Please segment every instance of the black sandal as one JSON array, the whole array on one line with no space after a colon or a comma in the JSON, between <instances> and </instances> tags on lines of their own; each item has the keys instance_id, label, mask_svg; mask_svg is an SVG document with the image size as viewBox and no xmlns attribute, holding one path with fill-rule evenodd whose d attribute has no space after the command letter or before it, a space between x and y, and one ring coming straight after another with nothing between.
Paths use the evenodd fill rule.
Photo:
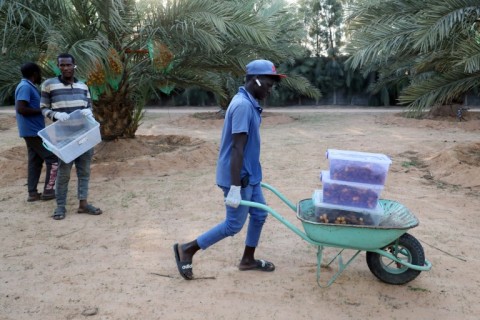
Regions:
<instances>
[{"instance_id":1,"label":"black sandal","mask_svg":"<svg viewBox=\"0 0 480 320\"><path fill-rule=\"evenodd\" d=\"M100 209L90 204L87 204L86 206L82 208L80 207L78 208L77 213L81 213L93 215L99 215L103 213L104 212Z\"/></svg>"},{"instance_id":2,"label":"black sandal","mask_svg":"<svg viewBox=\"0 0 480 320\"><path fill-rule=\"evenodd\" d=\"M54 212L53 216L52 216L54 220L61 220L65 218L66 211L65 208L57 207Z\"/></svg>"}]
</instances>

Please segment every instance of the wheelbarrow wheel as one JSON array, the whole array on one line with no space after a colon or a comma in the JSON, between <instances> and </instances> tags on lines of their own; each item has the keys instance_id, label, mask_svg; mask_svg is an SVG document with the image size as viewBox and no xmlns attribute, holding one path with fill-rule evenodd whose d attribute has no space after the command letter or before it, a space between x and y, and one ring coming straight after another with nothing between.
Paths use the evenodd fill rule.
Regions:
<instances>
[{"instance_id":1,"label":"wheelbarrow wheel","mask_svg":"<svg viewBox=\"0 0 480 320\"><path fill-rule=\"evenodd\" d=\"M386 283L397 285L408 283L417 277L421 271L409 268L400 263L374 252L366 252L366 258L367 264L370 270L377 278ZM417 239L408 233L404 233L398 240L398 244L396 240L382 249L397 257L399 259L408 263L416 265L423 266L425 261L425 257L423 247Z\"/></svg>"}]
</instances>

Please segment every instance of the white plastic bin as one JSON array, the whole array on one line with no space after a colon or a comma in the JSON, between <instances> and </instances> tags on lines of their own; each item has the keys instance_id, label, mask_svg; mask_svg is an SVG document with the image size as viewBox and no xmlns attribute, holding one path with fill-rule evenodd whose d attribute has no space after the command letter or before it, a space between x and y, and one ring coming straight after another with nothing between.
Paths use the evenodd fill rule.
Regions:
<instances>
[{"instance_id":1,"label":"white plastic bin","mask_svg":"<svg viewBox=\"0 0 480 320\"><path fill-rule=\"evenodd\" d=\"M371 184L384 185L391 161L389 157L383 154L352 151L331 149L327 149L326 157L329 161L329 170L331 179L345 181Z\"/></svg>"},{"instance_id":2,"label":"white plastic bin","mask_svg":"<svg viewBox=\"0 0 480 320\"><path fill-rule=\"evenodd\" d=\"M323 202L323 194L322 190L315 190L312 196L313 203L315 208L315 216L318 222L327 223L340 223L336 220L342 217L346 219L346 224L367 225L372 225L376 226L379 224L384 213L383 207L377 201L377 206L373 209L360 208L348 206L336 205Z\"/></svg>"},{"instance_id":3,"label":"white plastic bin","mask_svg":"<svg viewBox=\"0 0 480 320\"><path fill-rule=\"evenodd\" d=\"M86 117L82 115L81 110L76 110L70 114L70 118L65 121L57 121L38 132L38 135L42 138L44 145L64 162L69 163L96 145L101 142L100 125L93 117Z\"/></svg>"}]
</instances>

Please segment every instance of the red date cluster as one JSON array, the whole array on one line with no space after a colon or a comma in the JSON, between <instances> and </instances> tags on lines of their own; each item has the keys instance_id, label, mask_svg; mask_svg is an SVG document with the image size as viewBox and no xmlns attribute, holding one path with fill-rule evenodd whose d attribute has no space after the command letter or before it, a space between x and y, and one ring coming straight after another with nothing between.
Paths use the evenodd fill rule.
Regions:
<instances>
[{"instance_id":1,"label":"red date cluster","mask_svg":"<svg viewBox=\"0 0 480 320\"><path fill-rule=\"evenodd\" d=\"M360 166L359 166L358 162L344 161L334 161L330 166L330 173L331 179L336 180L355 182L370 184L375 184L379 185L384 184L385 180L385 168L378 164L370 163Z\"/></svg>"},{"instance_id":2,"label":"red date cluster","mask_svg":"<svg viewBox=\"0 0 480 320\"><path fill-rule=\"evenodd\" d=\"M348 186L335 184L324 184L323 189L323 201L327 203L339 205L348 206L371 209L376 208L378 199L378 194L372 190L368 189L356 188Z\"/></svg>"}]
</instances>

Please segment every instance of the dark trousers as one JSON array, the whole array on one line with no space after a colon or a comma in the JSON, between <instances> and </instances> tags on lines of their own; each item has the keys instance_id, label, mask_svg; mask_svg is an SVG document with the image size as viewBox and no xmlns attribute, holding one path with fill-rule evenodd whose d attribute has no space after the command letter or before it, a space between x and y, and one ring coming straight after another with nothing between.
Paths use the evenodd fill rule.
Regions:
<instances>
[{"instance_id":1,"label":"dark trousers","mask_svg":"<svg viewBox=\"0 0 480 320\"><path fill-rule=\"evenodd\" d=\"M28 176L27 181L29 194L33 194L37 192L37 186L40 179L43 164L45 161L46 167L44 193L50 194L55 192L54 191L59 162L57 156L43 146L42 139L39 137L24 137L27 146L28 156Z\"/></svg>"}]
</instances>

